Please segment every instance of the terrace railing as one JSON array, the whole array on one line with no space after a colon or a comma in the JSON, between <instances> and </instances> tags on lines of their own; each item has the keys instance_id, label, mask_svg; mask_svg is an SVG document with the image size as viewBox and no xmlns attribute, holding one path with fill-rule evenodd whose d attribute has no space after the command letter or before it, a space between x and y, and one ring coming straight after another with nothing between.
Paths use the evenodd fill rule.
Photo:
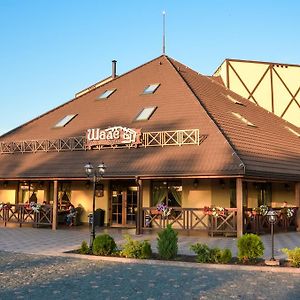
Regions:
<instances>
[{"instance_id":1,"label":"terrace railing","mask_svg":"<svg viewBox=\"0 0 300 300\"><path fill-rule=\"evenodd\" d=\"M47 152L83 151L87 151L86 136L80 136L78 137L69 137L61 139L49 140L42 139L42 140L9 141L0 141L0 154L26 153ZM158 147L171 146L194 145L198 145L206 139L207 135L200 135L199 129L187 129L185 130L162 131L152 132L143 132L141 139L142 143L137 147ZM121 144L119 145L100 145L93 148L98 150L116 148L129 148L136 147L136 145L126 144Z\"/></svg>"},{"instance_id":2,"label":"terrace railing","mask_svg":"<svg viewBox=\"0 0 300 300\"><path fill-rule=\"evenodd\" d=\"M270 233L270 225L268 221L268 217L252 211L252 209L245 209L244 214L244 233L250 232L252 233L261 234L266 233ZM298 208L293 206L293 212L294 210L293 216L289 217L284 213L282 213L282 208L273 208L277 214L277 221L274 226L274 230L278 232L295 231L297 226L296 221L296 217Z\"/></svg>"},{"instance_id":3,"label":"terrace railing","mask_svg":"<svg viewBox=\"0 0 300 300\"><path fill-rule=\"evenodd\" d=\"M6 227L7 223L19 223L20 227L24 224L32 224L37 226L42 225L51 225L52 223L53 210L52 206L48 205L43 205L38 211L24 205L18 204L20 205L9 204L0 206L0 222L3 223Z\"/></svg>"},{"instance_id":4,"label":"terrace railing","mask_svg":"<svg viewBox=\"0 0 300 300\"><path fill-rule=\"evenodd\" d=\"M172 208L172 213L168 216L164 216L162 212L158 211L156 207L147 207L143 209L143 228L156 228L161 229L166 228L168 224L172 225L175 228L185 230L202 230L207 231L210 235L223 234L228 234L237 235L237 229L236 220L237 208L229 208L225 209L224 215L215 216L207 213L207 211L203 208L184 208L176 207Z\"/></svg>"}]
</instances>

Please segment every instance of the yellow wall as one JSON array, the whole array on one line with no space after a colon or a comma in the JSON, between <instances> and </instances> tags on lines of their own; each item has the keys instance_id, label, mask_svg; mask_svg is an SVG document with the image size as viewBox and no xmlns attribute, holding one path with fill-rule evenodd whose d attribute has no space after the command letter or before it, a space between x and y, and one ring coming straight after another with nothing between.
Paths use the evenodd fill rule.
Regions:
<instances>
[{"instance_id":1,"label":"yellow wall","mask_svg":"<svg viewBox=\"0 0 300 300\"><path fill-rule=\"evenodd\" d=\"M248 99L249 95L248 89L251 93L258 83L259 83L253 95L258 104L264 108L272 112L271 79L270 71L268 69L270 65L269 63L248 62L244 61L240 62L228 60L234 69L233 71L229 66L229 88L233 91ZM300 66L282 65L273 64L274 66L272 73L273 85L273 90L274 112L277 115L299 127L300 127L300 108L294 100L290 105L292 98L291 95L284 85L281 80L281 78L294 96L300 86ZM219 68L214 75L220 75L228 88L226 70L227 62L225 61ZM296 99L300 104L300 93L298 93ZM261 78L266 71L268 71L263 79L259 84ZM247 88L241 83L241 79ZM248 100L255 102L252 98Z\"/></svg>"},{"instance_id":2,"label":"yellow wall","mask_svg":"<svg viewBox=\"0 0 300 300\"><path fill-rule=\"evenodd\" d=\"M212 204L212 200L211 181L208 179L199 179L198 182L198 186L194 187L192 178L189 180L183 180L182 185L183 183L182 200L182 207L185 208L202 208L206 206L211 206Z\"/></svg>"},{"instance_id":3,"label":"yellow wall","mask_svg":"<svg viewBox=\"0 0 300 300\"><path fill-rule=\"evenodd\" d=\"M150 207L151 195L150 189L151 191L151 184L150 180L144 180L143 183L143 207Z\"/></svg>"},{"instance_id":4,"label":"yellow wall","mask_svg":"<svg viewBox=\"0 0 300 300\"><path fill-rule=\"evenodd\" d=\"M254 185L255 184L251 183L252 182L248 183L248 207L251 208L256 208L258 205L258 194L257 190Z\"/></svg>"},{"instance_id":5,"label":"yellow wall","mask_svg":"<svg viewBox=\"0 0 300 300\"><path fill-rule=\"evenodd\" d=\"M272 183L272 201L271 206L275 208L277 207L281 207L282 206L284 201L287 201L289 206L296 206L295 199L295 185L293 184L288 184L288 188L286 187L284 183ZM248 183L248 206L249 208L253 208L258 207L258 192L253 183Z\"/></svg>"},{"instance_id":6,"label":"yellow wall","mask_svg":"<svg viewBox=\"0 0 300 300\"><path fill-rule=\"evenodd\" d=\"M1 202L5 203L9 203L8 202L12 204L15 204L16 192L16 190L6 189L2 190L0 190L0 204Z\"/></svg>"},{"instance_id":7,"label":"yellow wall","mask_svg":"<svg viewBox=\"0 0 300 300\"><path fill-rule=\"evenodd\" d=\"M230 194L229 181L225 180L224 179L224 184L222 184L221 185L220 180L213 180L212 183L212 205L227 208L231 207L230 206Z\"/></svg>"},{"instance_id":8,"label":"yellow wall","mask_svg":"<svg viewBox=\"0 0 300 300\"><path fill-rule=\"evenodd\" d=\"M88 221L88 214L92 212L92 208L93 194L92 186L91 184L89 188L87 188L85 182L72 182L71 201L74 206L77 207L79 206L83 208L83 213L81 216L81 221L85 223L89 222ZM95 206L96 204L96 209L99 208L103 209L105 212L105 223L107 223L108 217L108 212L109 194L108 190L109 184L108 182L103 182L104 184L104 196L102 197L96 197Z\"/></svg>"},{"instance_id":9,"label":"yellow wall","mask_svg":"<svg viewBox=\"0 0 300 300\"><path fill-rule=\"evenodd\" d=\"M273 183L272 186L272 207L280 207L282 206L284 201L287 201L288 205L292 206L296 206L295 199L295 185L293 184L284 185L283 183Z\"/></svg>"}]
</instances>

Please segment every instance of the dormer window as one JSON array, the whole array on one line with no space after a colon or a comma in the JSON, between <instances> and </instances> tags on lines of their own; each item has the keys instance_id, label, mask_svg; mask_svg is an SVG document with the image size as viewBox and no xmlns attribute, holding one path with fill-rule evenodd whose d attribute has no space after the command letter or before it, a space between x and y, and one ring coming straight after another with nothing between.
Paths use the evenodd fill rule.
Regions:
<instances>
[{"instance_id":1,"label":"dormer window","mask_svg":"<svg viewBox=\"0 0 300 300\"><path fill-rule=\"evenodd\" d=\"M76 114L69 114L71 115L67 115L57 123L56 124L54 127L55 128L59 128L64 127L70 122L78 115Z\"/></svg>"},{"instance_id":2,"label":"dormer window","mask_svg":"<svg viewBox=\"0 0 300 300\"><path fill-rule=\"evenodd\" d=\"M155 105L154 107L150 107L144 108L143 109L137 116L135 119L135 121L145 121L150 119L150 118L153 114L157 107Z\"/></svg>"},{"instance_id":3,"label":"dormer window","mask_svg":"<svg viewBox=\"0 0 300 300\"><path fill-rule=\"evenodd\" d=\"M157 90L160 85L161 84L157 83L155 84L151 84L147 86L146 87L143 92L143 94L152 94Z\"/></svg>"},{"instance_id":4,"label":"dormer window","mask_svg":"<svg viewBox=\"0 0 300 300\"><path fill-rule=\"evenodd\" d=\"M257 127L257 126L249 121L238 113L232 112L232 114L244 123L249 126L253 127Z\"/></svg>"},{"instance_id":5,"label":"dormer window","mask_svg":"<svg viewBox=\"0 0 300 300\"><path fill-rule=\"evenodd\" d=\"M232 102L239 105L244 106L245 106L243 103L237 100L233 97L230 95L225 96Z\"/></svg>"},{"instance_id":6,"label":"dormer window","mask_svg":"<svg viewBox=\"0 0 300 300\"><path fill-rule=\"evenodd\" d=\"M102 99L106 99L110 97L116 90L117 89L113 89L111 90L107 90L97 97L98 100Z\"/></svg>"}]
</instances>

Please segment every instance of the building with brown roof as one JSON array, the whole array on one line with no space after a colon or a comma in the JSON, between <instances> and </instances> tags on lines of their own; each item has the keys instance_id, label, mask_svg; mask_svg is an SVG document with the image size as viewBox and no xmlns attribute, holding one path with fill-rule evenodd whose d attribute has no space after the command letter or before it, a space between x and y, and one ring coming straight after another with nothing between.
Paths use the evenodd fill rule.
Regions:
<instances>
[{"instance_id":1,"label":"building with brown roof","mask_svg":"<svg viewBox=\"0 0 300 300\"><path fill-rule=\"evenodd\" d=\"M0 190L0 202L11 203L5 207L3 203L0 208L0 221L25 223L29 222L53 224L56 229L56 218L69 200L83 211L80 219L86 223L92 208L93 190L83 168L89 162L95 166L104 161L107 167L104 177L96 186L96 208L105 211L105 224L109 226L136 226L139 233L144 226L163 227L168 223L183 230L204 229L214 232L227 232L241 234L243 230L251 230L251 209L263 205L278 207L286 200L289 206L298 207L300 202L300 135L299 128L285 121L225 87L217 77L203 76L171 58L163 55L120 76L115 75L81 92L72 100L1 136L0 141L0 179L2 183ZM48 216L40 206L36 213L27 208L26 202L44 202L49 205ZM167 210L156 209L160 203L168 206Z\"/></svg>"}]
</instances>

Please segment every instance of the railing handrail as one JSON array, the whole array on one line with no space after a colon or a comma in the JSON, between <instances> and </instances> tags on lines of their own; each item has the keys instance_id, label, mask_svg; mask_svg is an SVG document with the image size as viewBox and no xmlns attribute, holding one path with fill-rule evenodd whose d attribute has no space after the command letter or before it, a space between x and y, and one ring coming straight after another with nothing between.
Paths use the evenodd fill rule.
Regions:
<instances>
[{"instance_id":1,"label":"railing handrail","mask_svg":"<svg viewBox=\"0 0 300 300\"><path fill-rule=\"evenodd\" d=\"M83 151L87 151L86 140L86 136L78 136L76 137L69 137L58 139L49 140L45 139L15 141L0 141L0 154L26 153L47 152ZM181 129L175 130L153 132L142 132L142 143L139 147L150 147L157 146L161 147L178 145L176 146L189 145L198 145L206 139L207 135L201 135L199 129ZM126 145L100 145L93 148L97 150L115 148L132 148L133 146L125 144Z\"/></svg>"}]
</instances>

